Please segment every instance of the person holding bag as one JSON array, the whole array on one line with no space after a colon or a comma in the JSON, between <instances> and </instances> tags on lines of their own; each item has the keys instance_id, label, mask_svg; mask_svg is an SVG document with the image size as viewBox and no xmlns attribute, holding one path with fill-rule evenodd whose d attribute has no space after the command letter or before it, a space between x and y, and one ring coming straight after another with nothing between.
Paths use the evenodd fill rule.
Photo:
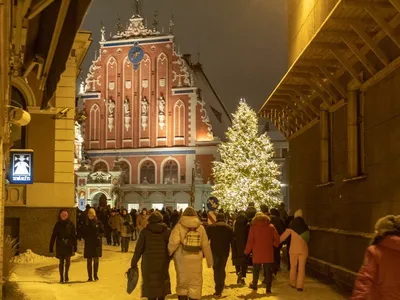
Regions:
<instances>
[{"instance_id":1,"label":"person holding bag","mask_svg":"<svg viewBox=\"0 0 400 300\"><path fill-rule=\"evenodd\" d=\"M55 224L51 238L50 243L49 252L53 254L54 247L54 243L56 243L56 256L59 260L59 265L60 283L69 282L69 277L68 273L70 267L71 257L77 250L77 240L75 228L74 224L70 221L69 216L67 209L61 209L59 213L59 221Z\"/></svg>"},{"instance_id":2,"label":"person holding bag","mask_svg":"<svg viewBox=\"0 0 400 300\"><path fill-rule=\"evenodd\" d=\"M176 291L179 300L196 299L201 299L202 293L202 285L203 281L202 266L204 256L210 269L213 265L213 259L210 246L206 232L199 219L196 212L192 207L187 207L183 213L178 223L174 228L171 234L168 245L169 255L173 255L174 262L177 276L177 284Z\"/></svg>"}]
</instances>

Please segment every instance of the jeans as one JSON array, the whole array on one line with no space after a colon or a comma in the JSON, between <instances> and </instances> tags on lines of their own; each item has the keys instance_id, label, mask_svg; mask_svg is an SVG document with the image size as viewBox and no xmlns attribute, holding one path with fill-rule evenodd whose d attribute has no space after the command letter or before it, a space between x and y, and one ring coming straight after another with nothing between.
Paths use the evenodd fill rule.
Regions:
<instances>
[{"instance_id":1,"label":"jeans","mask_svg":"<svg viewBox=\"0 0 400 300\"><path fill-rule=\"evenodd\" d=\"M248 267L247 264L244 264L240 265L235 265L236 273L239 277L245 278L246 276Z\"/></svg>"},{"instance_id":2,"label":"jeans","mask_svg":"<svg viewBox=\"0 0 400 300\"><path fill-rule=\"evenodd\" d=\"M275 248L274 246L274 261L275 263L274 268L274 272L272 272L276 275L280 270L281 258L280 253L281 247Z\"/></svg>"},{"instance_id":3,"label":"jeans","mask_svg":"<svg viewBox=\"0 0 400 300\"><path fill-rule=\"evenodd\" d=\"M121 248L122 252L128 252L129 248L130 237L122 237L121 240Z\"/></svg>"},{"instance_id":4,"label":"jeans","mask_svg":"<svg viewBox=\"0 0 400 300\"><path fill-rule=\"evenodd\" d=\"M253 285L256 286L258 285L259 273L262 267L264 271L265 281L267 286L267 290L270 289L271 289L272 283L272 275L273 271L274 263L265 263L263 264L253 264Z\"/></svg>"},{"instance_id":5,"label":"jeans","mask_svg":"<svg viewBox=\"0 0 400 300\"><path fill-rule=\"evenodd\" d=\"M226 272L225 270L227 261L228 260L228 256L215 256L217 255L213 256L214 264L213 268L214 272L215 290L217 295L220 295L222 292L225 284Z\"/></svg>"},{"instance_id":6,"label":"jeans","mask_svg":"<svg viewBox=\"0 0 400 300\"><path fill-rule=\"evenodd\" d=\"M68 282L69 280L68 274L70 266L70 261L71 257L67 256L60 256L59 259L59 266L60 282ZM64 272L64 265L65 267L65 273ZM64 263L65 260L65 265ZM64 273L65 275L64 277Z\"/></svg>"},{"instance_id":7,"label":"jeans","mask_svg":"<svg viewBox=\"0 0 400 300\"><path fill-rule=\"evenodd\" d=\"M94 279L93 278L96 280L98 280L99 259L98 257L97 257L95 258L87 258L87 267L88 277L90 281ZM93 271L92 265L92 261L93 263L94 270Z\"/></svg>"},{"instance_id":8,"label":"jeans","mask_svg":"<svg viewBox=\"0 0 400 300\"><path fill-rule=\"evenodd\" d=\"M112 235L113 243L114 246L117 245L119 246L120 244L120 231L119 233L117 229L113 229L112 231Z\"/></svg>"}]
</instances>

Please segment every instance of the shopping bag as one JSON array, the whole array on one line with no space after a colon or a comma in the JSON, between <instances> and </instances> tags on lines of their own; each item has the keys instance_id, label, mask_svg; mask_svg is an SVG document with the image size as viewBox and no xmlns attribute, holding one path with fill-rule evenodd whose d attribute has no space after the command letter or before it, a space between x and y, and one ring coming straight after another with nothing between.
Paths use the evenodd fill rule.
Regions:
<instances>
[{"instance_id":1,"label":"shopping bag","mask_svg":"<svg viewBox=\"0 0 400 300\"><path fill-rule=\"evenodd\" d=\"M139 272L137 267L130 267L126 273L127 279L127 293L130 294L131 294L136 287L139 277Z\"/></svg>"}]
</instances>

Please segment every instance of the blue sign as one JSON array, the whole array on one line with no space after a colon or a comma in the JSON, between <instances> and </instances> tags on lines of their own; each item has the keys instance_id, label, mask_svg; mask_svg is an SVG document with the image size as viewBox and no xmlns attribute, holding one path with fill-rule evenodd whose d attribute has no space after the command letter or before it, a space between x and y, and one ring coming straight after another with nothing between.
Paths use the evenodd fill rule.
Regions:
<instances>
[{"instance_id":1,"label":"blue sign","mask_svg":"<svg viewBox=\"0 0 400 300\"><path fill-rule=\"evenodd\" d=\"M79 199L79 205L78 203L79 210L84 211L86 206L85 203L85 199Z\"/></svg>"},{"instance_id":2,"label":"blue sign","mask_svg":"<svg viewBox=\"0 0 400 300\"><path fill-rule=\"evenodd\" d=\"M218 208L219 202L217 198L212 196L213 197L209 197L207 201L207 206L208 210L213 211L214 211Z\"/></svg>"},{"instance_id":3,"label":"blue sign","mask_svg":"<svg viewBox=\"0 0 400 300\"><path fill-rule=\"evenodd\" d=\"M144 56L144 50L140 46L136 45L130 49L128 56L129 61L133 64L135 70L137 70L139 67L141 61L143 60Z\"/></svg>"},{"instance_id":4,"label":"blue sign","mask_svg":"<svg viewBox=\"0 0 400 300\"><path fill-rule=\"evenodd\" d=\"M10 169L9 180L11 184L33 184L33 154L34 154L33 150L10 150Z\"/></svg>"}]
</instances>

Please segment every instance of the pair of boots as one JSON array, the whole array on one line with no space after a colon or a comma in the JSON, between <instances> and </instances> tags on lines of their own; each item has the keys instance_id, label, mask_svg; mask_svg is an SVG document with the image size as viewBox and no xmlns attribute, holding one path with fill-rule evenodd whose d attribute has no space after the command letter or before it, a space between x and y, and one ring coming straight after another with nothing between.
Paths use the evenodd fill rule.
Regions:
<instances>
[{"instance_id":1,"label":"pair of boots","mask_svg":"<svg viewBox=\"0 0 400 300\"><path fill-rule=\"evenodd\" d=\"M94 281L98 281L99 280L98 275L99 262L99 258L92 258L94 259L89 258L87 259L87 263L88 281L90 282L94 280ZM93 268L92 265L92 260L93 262Z\"/></svg>"},{"instance_id":2,"label":"pair of boots","mask_svg":"<svg viewBox=\"0 0 400 300\"><path fill-rule=\"evenodd\" d=\"M60 282L60 283L69 282L69 278L68 274L70 265L70 257L66 258L62 257L64 258L60 258L59 266ZM65 268L65 273L64 270L64 266Z\"/></svg>"}]
</instances>

